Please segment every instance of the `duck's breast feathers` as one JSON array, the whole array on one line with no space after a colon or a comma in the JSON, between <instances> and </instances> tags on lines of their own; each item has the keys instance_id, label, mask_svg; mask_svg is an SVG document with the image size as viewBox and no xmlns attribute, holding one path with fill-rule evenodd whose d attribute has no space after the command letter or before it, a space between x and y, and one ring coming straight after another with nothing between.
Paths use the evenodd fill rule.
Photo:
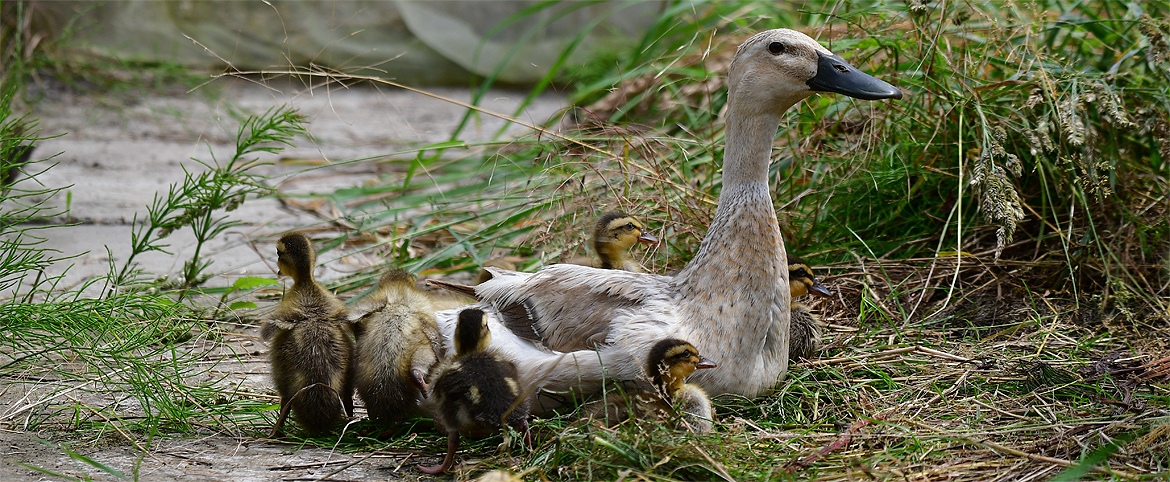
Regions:
<instances>
[{"instance_id":1,"label":"duck's breast feathers","mask_svg":"<svg viewBox=\"0 0 1170 482\"><path fill-rule=\"evenodd\" d=\"M583 266L559 264L549 266L534 274L518 273L492 269L494 278L477 287L477 295L499 311L500 322L518 336L542 343L545 347L559 351L589 350L608 341L615 320L627 318L632 311L651 309L656 305L668 312L673 291L670 285L670 278L658 275L599 269Z\"/></svg>"}]
</instances>

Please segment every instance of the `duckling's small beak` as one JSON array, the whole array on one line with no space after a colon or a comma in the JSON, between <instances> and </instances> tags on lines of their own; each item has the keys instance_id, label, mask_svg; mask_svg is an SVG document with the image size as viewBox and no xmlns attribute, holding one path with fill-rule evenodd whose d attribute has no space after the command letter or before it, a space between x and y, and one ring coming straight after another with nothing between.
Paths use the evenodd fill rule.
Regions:
<instances>
[{"instance_id":1,"label":"duckling's small beak","mask_svg":"<svg viewBox=\"0 0 1170 482\"><path fill-rule=\"evenodd\" d=\"M818 51L818 69L817 74L806 82L812 91L834 92L865 100L874 100L891 98L896 99L902 99L902 92L890 84L862 72L835 54L828 54Z\"/></svg>"},{"instance_id":2,"label":"duckling's small beak","mask_svg":"<svg viewBox=\"0 0 1170 482\"><path fill-rule=\"evenodd\" d=\"M717 367L716 363L704 357L700 356L700 360L695 364L695 369L702 369L713 368Z\"/></svg>"},{"instance_id":3,"label":"duckling's small beak","mask_svg":"<svg viewBox=\"0 0 1170 482\"><path fill-rule=\"evenodd\" d=\"M827 298L832 296L832 292L830 291L822 284L818 280L814 280L813 284L809 290L809 293L820 297Z\"/></svg>"},{"instance_id":4,"label":"duckling's small beak","mask_svg":"<svg viewBox=\"0 0 1170 482\"><path fill-rule=\"evenodd\" d=\"M659 244L659 239L649 234L641 234L637 239L638 243L655 244Z\"/></svg>"}]
</instances>

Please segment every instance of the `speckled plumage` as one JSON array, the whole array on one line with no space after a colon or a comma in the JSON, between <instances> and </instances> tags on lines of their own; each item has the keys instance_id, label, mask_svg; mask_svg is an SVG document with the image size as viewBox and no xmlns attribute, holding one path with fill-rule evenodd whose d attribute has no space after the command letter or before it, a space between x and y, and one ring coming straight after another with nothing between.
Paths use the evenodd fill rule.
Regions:
<instances>
[{"instance_id":1,"label":"speckled plumage","mask_svg":"<svg viewBox=\"0 0 1170 482\"><path fill-rule=\"evenodd\" d=\"M769 191L768 167L774 137L784 112L816 89L831 90L863 98L901 97L897 89L853 69L812 39L796 31L780 29L759 33L741 45L730 67L722 187L715 216L694 258L674 277L552 264L533 275L492 269L493 278L474 289L481 302L473 306L488 312L495 341L492 347L516 361L523 382L546 390L598 391L604 377L633 381L640 372L638 355L662 338L676 337L687 340L720 357L720 367L695 374L691 381L713 394L732 393L753 397L763 394L785 376L789 359L790 297L786 253ZM437 314L445 349L449 351L455 313L450 311ZM849 77L850 82L834 86L832 80Z\"/></svg>"},{"instance_id":2,"label":"speckled plumage","mask_svg":"<svg viewBox=\"0 0 1170 482\"><path fill-rule=\"evenodd\" d=\"M512 362L487 348L491 337L483 311L469 309L461 311L455 334L456 355L442 361L430 375L430 398L427 403L433 410L435 420L448 434L448 452L443 463L437 466L419 467L422 471L433 474L449 470L452 466L459 435L484 436L499 430L507 424L527 435L529 408L527 400L521 397L518 372Z\"/></svg>"},{"instance_id":3,"label":"speckled plumage","mask_svg":"<svg viewBox=\"0 0 1170 482\"><path fill-rule=\"evenodd\" d=\"M383 276L376 290L354 303L355 308L366 313L354 322L357 349L354 383L371 419L390 422L406 418L417 411L419 402L423 395L420 381L438 364L438 334L431 297L417 287L414 277L403 271L395 270Z\"/></svg>"},{"instance_id":4,"label":"speckled plumage","mask_svg":"<svg viewBox=\"0 0 1170 482\"><path fill-rule=\"evenodd\" d=\"M312 271L315 264L315 252L309 239L300 233L292 233L282 237L278 244L278 264L281 274L289 275L294 281L273 314L262 327L261 337L268 342L272 377L281 399L281 411L272 432L273 436L279 435L284 421L290 410L298 423L310 434L329 432L353 413L352 392L353 347L344 305L331 293L313 279Z\"/></svg>"}]
</instances>

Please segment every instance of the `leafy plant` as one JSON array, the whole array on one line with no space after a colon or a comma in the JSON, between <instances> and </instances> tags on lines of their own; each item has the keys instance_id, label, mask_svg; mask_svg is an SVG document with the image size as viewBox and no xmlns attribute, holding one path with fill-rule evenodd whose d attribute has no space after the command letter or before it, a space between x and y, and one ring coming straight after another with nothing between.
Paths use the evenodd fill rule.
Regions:
<instances>
[{"instance_id":1,"label":"leafy plant","mask_svg":"<svg viewBox=\"0 0 1170 482\"><path fill-rule=\"evenodd\" d=\"M183 265L183 292L199 283L201 274L212 262L201 257L201 251L205 243L243 221L230 219L227 213L237 209L248 197L270 192L271 188L263 184L264 177L252 170L264 163L254 156L259 152L275 153L281 151L284 145L290 145L294 136L304 131L303 117L290 107L269 109L265 114L244 118L237 135L235 154L224 163L218 162L212 153L212 162L195 161L206 169L197 173L184 166L185 180L171 185L166 194L157 194L141 225L135 215L131 242L132 250L115 280L121 284L128 282L134 267L134 258L141 253L156 251L170 254L162 241L171 234L185 227L190 227L195 237L195 249L191 259Z\"/></svg>"}]
</instances>

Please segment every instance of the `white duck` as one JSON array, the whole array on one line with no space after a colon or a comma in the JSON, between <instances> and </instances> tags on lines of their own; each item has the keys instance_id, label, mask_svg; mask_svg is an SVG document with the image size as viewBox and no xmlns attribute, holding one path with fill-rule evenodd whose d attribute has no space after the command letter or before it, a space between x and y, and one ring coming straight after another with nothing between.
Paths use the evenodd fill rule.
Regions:
<instances>
[{"instance_id":1,"label":"white duck","mask_svg":"<svg viewBox=\"0 0 1170 482\"><path fill-rule=\"evenodd\" d=\"M788 364L790 294L786 253L767 184L770 153L782 115L796 103L816 92L835 92L866 100L901 98L901 92L891 85L859 71L809 37L795 30L779 29L758 33L740 46L730 66L722 188L716 213L695 257L674 277L561 264L548 266L534 274L488 268L495 277L479 286L462 288L482 301L473 306L488 313L493 349L516 362L522 381L531 390L595 392L605 377L631 381L641 375L642 355L659 340L670 337L685 339L717 359L719 367L698 372L690 380L711 394L734 393L753 398L766 392L785 376ZM453 336L459 309L436 313L446 353L453 353ZM538 403L531 408L538 414L551 406Z\"/></svg>"}]
</instances>

